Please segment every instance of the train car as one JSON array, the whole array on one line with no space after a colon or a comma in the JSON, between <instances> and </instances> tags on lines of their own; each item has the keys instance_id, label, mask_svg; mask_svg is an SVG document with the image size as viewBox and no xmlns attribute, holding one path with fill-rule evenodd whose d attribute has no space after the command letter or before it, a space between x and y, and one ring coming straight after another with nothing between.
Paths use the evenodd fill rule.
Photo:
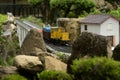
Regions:
<instances>
[{"instance_id":1,"label":"train car","mask_svg":"<svg viewBox=\"0 0 120 80\"><path fill-rule=\"evenodd\" d=\"M44 40L50 41L51 40L50 37L50 27L43 27L43 36Z\"/></svg>"}]
</instances>

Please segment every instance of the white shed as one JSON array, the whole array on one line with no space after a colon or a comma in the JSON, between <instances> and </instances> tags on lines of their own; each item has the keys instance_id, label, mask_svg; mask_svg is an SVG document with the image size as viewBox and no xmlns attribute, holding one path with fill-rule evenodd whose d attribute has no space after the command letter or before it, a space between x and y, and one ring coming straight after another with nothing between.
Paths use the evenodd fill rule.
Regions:
<instances>
[{"instance_id":1,"label":"white shed","mask_svg":"<svg viewBox=\"0 0 120 80\"><path fill-rule=\"evenodd\" d=\"M101 35L106 36L111 39L112 43L112 46L116 46L118 43L119 45L120 37L119 23L120 21L118 19L110 15L102 14L98 14L100 15L90 15L84 19L80 21L81 25L81 32L86 31L95 33Z\"/></svg>"}]
</instances>

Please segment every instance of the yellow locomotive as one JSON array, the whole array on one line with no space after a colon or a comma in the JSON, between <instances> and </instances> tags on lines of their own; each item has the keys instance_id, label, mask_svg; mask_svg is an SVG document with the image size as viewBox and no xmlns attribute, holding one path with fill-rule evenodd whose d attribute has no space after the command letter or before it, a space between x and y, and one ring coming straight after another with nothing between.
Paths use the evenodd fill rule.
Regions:
<instances>
[{"instance_id":1,"label":"yellow locomotive","mask_svg":"<svg viewBox=\"0 0 120 80\"><path fill-rule=\"evenodd\" d=\"M51 33L50 38L53 39L64 41L68 41L69 39L69 33L64 31L66 30L65 29L61 27L51 27L50 35Z\"/></svg>"},{"instance_id":2,"label":"yellow locomotive","mask_svg":"<svg viewBox=\"0 0 120 80\"><path fill-rule=\"evenodd\" d=\"M43 37L48 40L52 40L56 41L56 39L58 43L58 41L63 42L68 42L70 40L69 37L69 33L65 31L66 30L62 27L48 27L50 28L47 27L45 28L49 30L47 30L43 29Z\"/></svg>"}]
</instances>

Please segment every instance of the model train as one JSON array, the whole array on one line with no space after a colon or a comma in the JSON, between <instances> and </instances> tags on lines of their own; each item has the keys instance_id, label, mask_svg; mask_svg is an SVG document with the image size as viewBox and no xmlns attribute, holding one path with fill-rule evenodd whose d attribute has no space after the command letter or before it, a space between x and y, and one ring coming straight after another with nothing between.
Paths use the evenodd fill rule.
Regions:
<instances>
[{"instance_id":1,"label":"model train","mask_svg":"<svg viewBox=\"0 0 120 80\"><path fill-rule=\"evenodd\" d=\"M55 43L60 43L65 44L70 40L69 37L69 33L65 31L66 30L62 27L44 27L43 30L43 38L48 41L51 41Z\"/></svg>"}]
</instances>

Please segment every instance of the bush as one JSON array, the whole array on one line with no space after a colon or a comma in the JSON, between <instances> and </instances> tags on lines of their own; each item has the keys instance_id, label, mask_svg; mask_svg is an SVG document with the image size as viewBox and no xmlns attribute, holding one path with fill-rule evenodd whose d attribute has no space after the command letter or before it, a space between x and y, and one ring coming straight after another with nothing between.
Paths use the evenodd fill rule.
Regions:
<instances>
[{"instance_id":1,"label":"bush","mask_svg":"<svg viewBox=\"0 0 120 80\"><path fill-rule=\"evenodd\" d=\"M26 80L28 79L18 74L11 74L13 75L8 75L3 77L2 80Z\"/></svg>"},{"instance_id":2,"label":"bush","mask_svg":"<svg viewBox=\"0 0 120 80\"><path fill-rule=\"evenodd\" d=\"M6 22L7 20L7 15L0 14L0 36L2 35L2 24ZM3 40L1 37L0 38L0 46Z\"/></svg>"},{"instance_id":3,"label":"bush","mask_svg":"<svg viewBox=\"0 0 120 80\"><path fill-rule=\"evenodd\" d=\"M1 14L0 15L0 28L2 24L7 21L7 15Z\"/></svg>"},{"instance_id":4,"label":"bush","mask_svg":"<svg viewBox=\"0 0 120 80\"><path fill-rule=\"evenodd\" d=\"M91 58L85 59L75 60L73 61L73 65L71 66L73 74L75 78L75 80L120 80L120 63L116 61L112 60L114 59L110 59L103 57L98 58L100 57L93 57L95 58Z\"/></svg>"},{"instance_id":5,"label":"bush","mask_svg":"<svg viewBox=\"0 0 120 80\"><path fill-rule=\"evenodd\" d=\"M70 56L64 53L58 52L55 54L60 58L58 59L65 63L67 63L69 57Z\"/></svg>"},{"instance_id":6,"label":"bush","mask_svg":"<svg viewBox=\"0 0 120 80\"><path fill-rule=\"evenodd\" d=\"M52 70L50 71L45 70L47 71L44 71L39 74L38 75L39 80L71 80L73 79L69 76L71 75L68 75L68 74L64 72Z\"/></svg>"},{"instance_id":7,"label":"bush","mask_svg":"<svg viewBox=\"0 0 120 80\"><path fill-rule=\"evenodd\" d=\"M12 66L13 64L14 58L10 56L6 56L7 60L6 59L5 61L3 56L0 56L0 65L5 66Z\"/></svg>"}]
</instances>

